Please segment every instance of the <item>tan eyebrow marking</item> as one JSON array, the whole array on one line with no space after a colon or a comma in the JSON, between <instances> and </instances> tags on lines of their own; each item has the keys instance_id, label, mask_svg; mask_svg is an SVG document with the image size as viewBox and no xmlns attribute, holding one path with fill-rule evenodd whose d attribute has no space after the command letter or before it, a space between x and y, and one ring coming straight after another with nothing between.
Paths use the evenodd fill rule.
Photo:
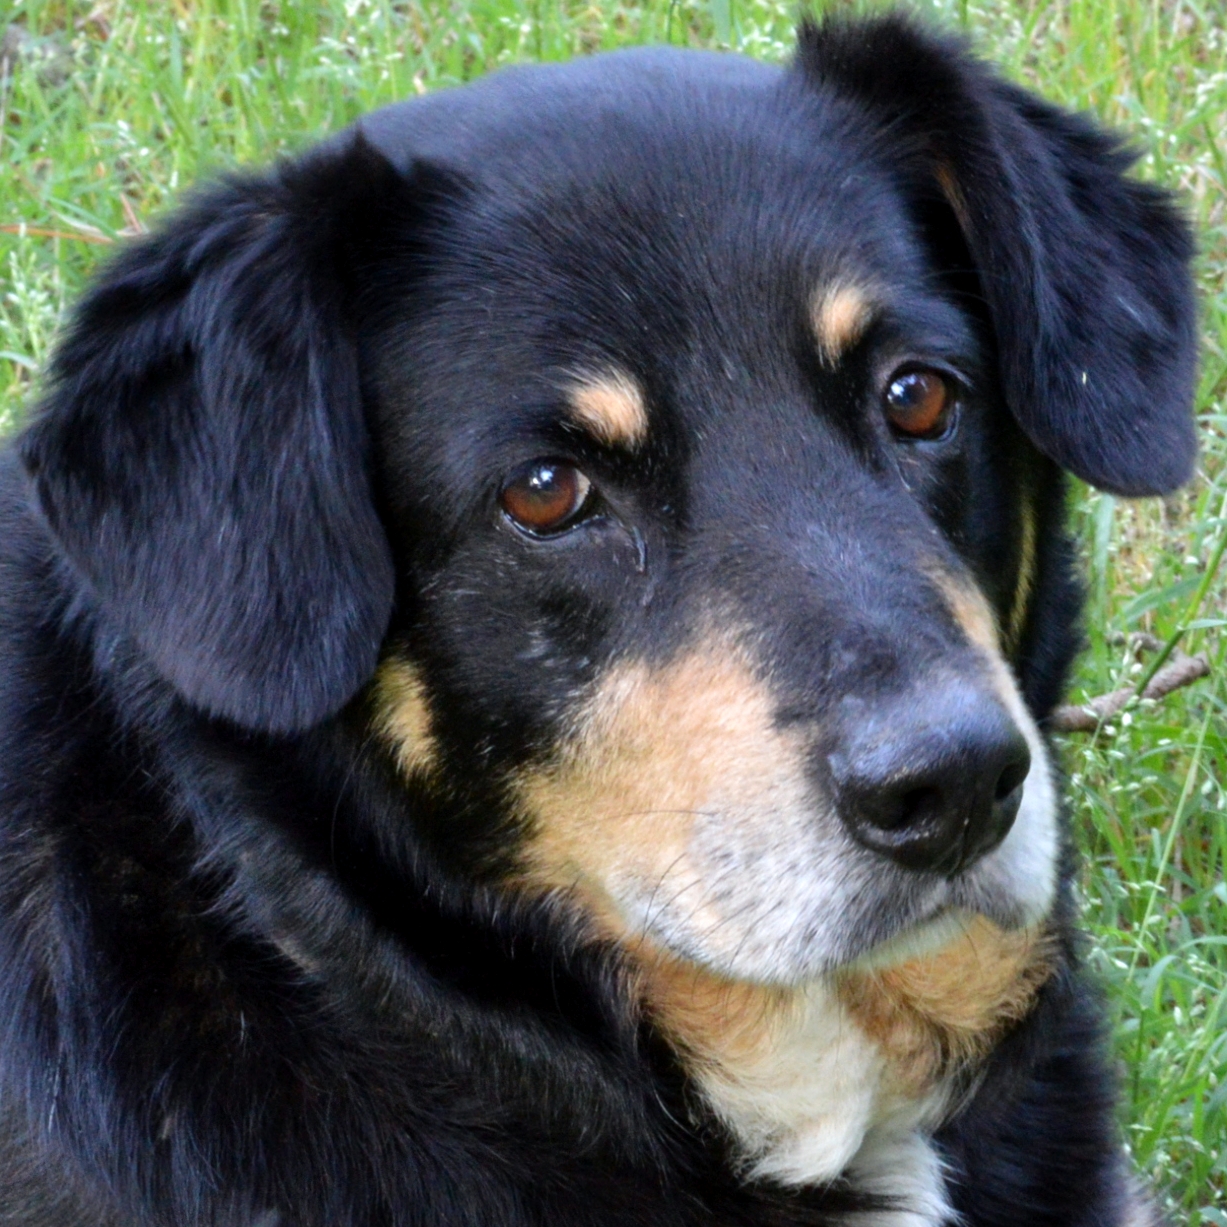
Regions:
<instances>
[{"instance_id":1,"label":"tan eyebrow marking","mask_svg":"<svg viewBox=\"0 0 1227 1227\"><path fill-rule=\"evenodd\" d=\"M636 448L645 440L648 427L648 417L643 393L635 380L623 372L613 371L601 375L580 377L569 387L570 417L605 445Z\"/></svg>"},{"instance_id":2,"label":"tan eyebrow marking","mask_svg":"<svg viewBox=\"0 0 1227 1227\"><path fill-rule=\"evenodd\" d=\"M844 353L861 337L874 316L874 303L866 289L853 283L839 282L822 289L815 295L811 317L820 356L825 365L833 368Z\"/></svg>"}]
</instances>

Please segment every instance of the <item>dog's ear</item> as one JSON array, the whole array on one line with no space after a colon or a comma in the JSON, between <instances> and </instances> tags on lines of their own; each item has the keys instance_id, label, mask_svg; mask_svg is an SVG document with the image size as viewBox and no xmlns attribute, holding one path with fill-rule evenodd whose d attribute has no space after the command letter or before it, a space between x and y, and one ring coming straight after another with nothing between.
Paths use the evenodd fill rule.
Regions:
<instances>
[{"instance_id":1,"label":"dog's ear","mask_svg":"<svg viewBox=\"0 0 1227 1227\"><path fill-rule=\"evenodd\" d=\"M110 619L132 636L158 669L191 703L250 728L284 732L305 727L337 710L372 672L392 606L394 569L372 497L353 323L349 316L352 242L405 181L360 138L259 177L235 177L199 196L152 236L136 242L115 260L81 304L54 364L50 394L20 444L46 520Z\"/></svg>"},{"instance_id":2,"label":"dog's ear","mask_svg":"<svg viewBox=\"0 0 1227 1227\"><path fill-rule=\"evenodd\" d=\"M862 23L805 24L800 31L798 66L808 79L858 101L879 119L886 146L902 161L918 164L944 195L958 220L995 330L1006 397L1022 428L1041 451L1078 476L1106 490L1130 496L1168 492L1190 477L1197 453L1191 410L1196 357L1196 318L1189 265L1193 246L1188 226L1163 192L1125 176L1133 158L1090 122L1052 107L997 78L959 43L927 34L905 19L889 17Z\"/></svg>"}]
</instances>

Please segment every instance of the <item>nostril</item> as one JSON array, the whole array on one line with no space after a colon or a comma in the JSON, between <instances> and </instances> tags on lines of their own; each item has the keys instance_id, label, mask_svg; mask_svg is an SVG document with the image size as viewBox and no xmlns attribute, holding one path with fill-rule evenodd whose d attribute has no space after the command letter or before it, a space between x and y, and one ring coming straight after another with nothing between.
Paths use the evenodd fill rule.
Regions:
<instances>
[{"instance_id":1,"label":"nostril","mask_svg":"<svg viewBox=\"0 0 1227 1227\"><path fill-rule=\"evenodd\" d=\"M896 820L886 825L886 829L892 830L907 826L920 827L930 823L940 812L942 805L942 797L939 789L931 786L913 788L902 794L895 815Z\"/></svg>"},{"instance_id":2,"label":"nostril","mask_svg":"<svg viewBox=\"0 0 1227 1227\"><path fill-rule=\"evenodd\" d=\"M1025 759L1019 760L1009 764L1004 768L998 778L994 793L994 802L1002 802L1013 794L1024 781L1029 772L1030 763L1028 755Z\"/></svg>"}]
</instances>

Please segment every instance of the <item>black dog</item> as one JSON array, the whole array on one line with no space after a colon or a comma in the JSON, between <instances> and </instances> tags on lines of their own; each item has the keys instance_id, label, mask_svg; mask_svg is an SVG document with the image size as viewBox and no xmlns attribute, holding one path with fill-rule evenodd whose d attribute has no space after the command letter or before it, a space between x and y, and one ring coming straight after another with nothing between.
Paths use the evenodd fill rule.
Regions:
<instances>
[{"instance_id":1,"label":"black dog","mask_svg":"<svg viewBox=\"0 0 1227 1227\"><path fill-rule=\"evenodd\" d=\"M1077 636L1061 469L1130 496L1172 489L1191 473L1194 330L1187 229L1163 194L1133 180L1114 140L999 80L958 46L885 19L805 28L792 69L663 48L515 72L380 112L297 163L211 188L117 258L78 309L46 401L3 465L0 582L1 1222L9 1227L521 1225L1134 1225L1153 1221L1120 1156L1096 1006L1077 965L1066 854L1040 722L1059 697Z\"/></svg>"}]
</instances>

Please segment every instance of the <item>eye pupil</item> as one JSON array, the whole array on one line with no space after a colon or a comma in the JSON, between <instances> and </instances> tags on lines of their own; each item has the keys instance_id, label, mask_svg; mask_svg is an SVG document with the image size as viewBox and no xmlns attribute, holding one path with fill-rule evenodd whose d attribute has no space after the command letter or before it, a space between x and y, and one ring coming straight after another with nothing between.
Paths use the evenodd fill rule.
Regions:
<instances>
[{"instance_id":1,"label":"eye pupil","mask_svg":"<svg viewBox=\"0 0 1227 1227\"><path fill-rule=\"evenodd\" d=\"M573 466L558 462L538 461L532 463L514 477L502 491L500 502L506 515L520 527L532 533L541 534L557 531L566 526L582 508L587 499L591 486L589 479Z\"/></svg>"},{"instance_id":2,"label":"eye pupil","mask_svg":"<svg viewBox=\"0 0 1227 1227\"><path fill-rule=\"evenodd\" d=\"M890 383L885 397L887 417L891 425L898 433L914 438L935 438L946 432L955 400L948 379L934 371L911 371L898 376Z\"/></svg>"}]
</instances>

